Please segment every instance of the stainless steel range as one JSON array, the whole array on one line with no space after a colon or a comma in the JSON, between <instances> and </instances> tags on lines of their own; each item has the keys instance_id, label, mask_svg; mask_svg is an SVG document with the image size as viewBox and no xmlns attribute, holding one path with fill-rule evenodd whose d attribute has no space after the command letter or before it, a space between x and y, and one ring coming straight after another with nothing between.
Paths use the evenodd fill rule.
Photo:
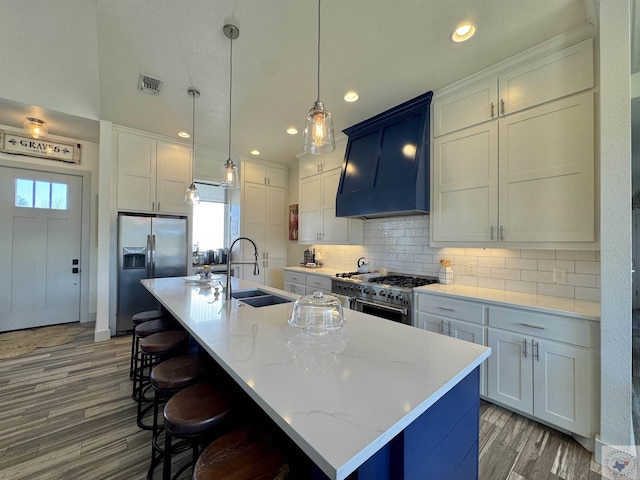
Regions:
<instances>
[{"instance_id":1,"label":"stainless steel range","mask_svg":"<svg viewBox=\"0 0 640 480\"><path fill-rule=\"evenodd\" d=\"M332 279L332 293L338 294L349 297L352 309L394 321L412 325L412 288L439 282L436 277L399 274L395 273L382 276L378 274L359 274L355 271L346 273L336 274L336 278Z\"/></svg>"}]
</instances>

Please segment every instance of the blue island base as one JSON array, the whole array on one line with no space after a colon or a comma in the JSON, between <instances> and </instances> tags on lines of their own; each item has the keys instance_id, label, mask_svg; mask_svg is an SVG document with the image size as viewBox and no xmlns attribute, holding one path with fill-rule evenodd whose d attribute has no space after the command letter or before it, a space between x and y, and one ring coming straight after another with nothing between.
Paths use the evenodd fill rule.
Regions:
<instances>
[{"instance_id":1,"label":"blue island base","mask_svg":"<svg viewBox=\"0 0 640 480\"><path fill-rule=\"evenodd\" d=\"M479 402L479 368L477 368L467 376L399 434L349 476L347 480L477 480L478 476ZM312 480L324 480L328 478L320 469L314 466Z\"/></svg>"}]
</instances>

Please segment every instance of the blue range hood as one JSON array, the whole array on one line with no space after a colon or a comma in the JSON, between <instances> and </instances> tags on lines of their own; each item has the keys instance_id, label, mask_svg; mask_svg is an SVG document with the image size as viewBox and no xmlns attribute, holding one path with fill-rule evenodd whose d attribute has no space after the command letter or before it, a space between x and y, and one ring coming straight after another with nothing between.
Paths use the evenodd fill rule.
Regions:
<instances>
[{"instance_id":1,"label":"blue range hood","mask_svg":"<svg viewBox=\"0 0 640 480\"><path fill-rule=\"evenodd\" d=\"M409 215L429 212L429 159L430 105L433 92L428 92L422 95L342 131L349 137L336 198L336 217L372 218L398 215Z\"/></svg>"}]
</instances>

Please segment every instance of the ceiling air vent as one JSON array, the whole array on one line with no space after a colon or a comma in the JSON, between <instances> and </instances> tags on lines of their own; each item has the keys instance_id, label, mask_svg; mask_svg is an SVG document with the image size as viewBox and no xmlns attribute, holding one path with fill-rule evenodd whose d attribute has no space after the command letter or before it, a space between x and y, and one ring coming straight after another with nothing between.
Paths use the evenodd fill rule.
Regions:
<instances>
[{"instance_id":1,"label":"ceiling air vent","mask_svg":"<svg viewBox=\"0 0 640 480\"><path fill-rule=\"evenodd\" d=\"M159 79L143 73L141 73L139 78L139 82L138 86L139 90L156 95L159 95L163 81Z\"/></svg>"}]
</instances>

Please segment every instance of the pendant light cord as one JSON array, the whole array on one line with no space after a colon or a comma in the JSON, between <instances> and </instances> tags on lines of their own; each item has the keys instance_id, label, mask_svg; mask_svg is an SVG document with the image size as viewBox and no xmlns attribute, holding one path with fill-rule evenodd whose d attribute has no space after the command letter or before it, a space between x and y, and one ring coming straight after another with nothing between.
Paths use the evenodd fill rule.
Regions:
<instances>
[{"instance_id":1,"label":"pendant light cord","mask_svg":"<svg viewBox=\"0 0 640 480\"><path fill-rule=\"evenodd\" d=\"M231 153L231 136L232 114L232 86L233 68L233 64L232 60L233 56L233 43L234 31L235 27L232 27L230 34L230 70L229 93L229 118L228 141L228 158L230 161Z\"/></svg>"},{"instance_id":2,"label":"pendant light cord","mask_svg":"<svg viewBox=\"0 0 640 480\"><path fill-rule=\"evenodd\" d=\"M192 169L193 171L194 170L195 164L195 111L196 95L195 90L192 95L193 100L192 117L192 157L193 159L192 164ZM192 184L194 184L195 171L194 173L192 170L192 180Z\"/></svg>"},{"instance_id":3,"label":"pendant light cord","mask_svg":"<svg viewBox=\"0 0 640 480\"><path fill-rule=\"evenodd\" d=\"M320 101L320 54L321 56L320 49L320 34L321 28L320 24L321 20L320 9L321 0L318 0L318 32L317 53L318 51L317 60L317 101Z\"/></svg>"}]
</instances>

